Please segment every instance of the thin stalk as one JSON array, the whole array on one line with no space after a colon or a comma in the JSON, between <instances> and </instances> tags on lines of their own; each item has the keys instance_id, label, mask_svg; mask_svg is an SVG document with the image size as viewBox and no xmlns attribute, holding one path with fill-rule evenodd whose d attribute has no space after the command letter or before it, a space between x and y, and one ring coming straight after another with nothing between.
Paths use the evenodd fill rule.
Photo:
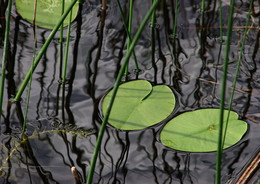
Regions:
<instances>
[{"instance_id":1,"label":"thin stalk","mask_svg":"<svg viewBox=\"0 0 260 184\"><path fill-rule=\"evenodd\" d=\"M151 28L152 30L155 26L155 22L156 10L154 10L152 14L151 23Z\"/></svg>"},{"instance_id":2,"label":"thin stalk","mask_svg":"<svg viewBox=\"0 0 260 184\"><path fill-rule=\"evenodd\" d=\"M133 0L130 0L130 4L129 15L128 30L129 34L131 35L132 22L132 18L133 6ZM127 54L129 51L129 49L131 42L128 38L127 47ZM128 69L129 61L128 64L125 69L125 75L126 77L128 73Z\"/></svg>"},{"instance_id":3,"label":"thin stalk","mask_svg":"<svg viewBox=\"0 0 260 184\"><path fill-rule=\"evenodd\" d=\"M218 143L217 152L216 171L216 184L220 184L221 180L221 168L222 150L222 141L223 125L224 109L225 95L226 85L227 75L228 57L230 45L230 40L232 28L232 22L234 6L234 0L231 0L230 5L230 9L228 23L227 38L225 52L224 65L223 69L222 86L221 94L220 113L219 128Z\"/></svg>"},{"instance_id":4,"label":"thin stalk","mask_svg":"<svg viewBox=\"0 0 260 184\"><path fill-rule=\"evenodd\" d=\"M122 18L124 27L128 37L128 39L131 43L132 41L131 36L128 30L125 18L123 12L121 5L119 1L120 0L117 0L117 3L120 11L121 17ZM136 71L138 72L140 71L137 61L136 55L134 49L133 51L133 55L136 67Z\"/></svg>"},{"instance_id":5,"label":"thin stalk","mask_svg":"<svg viewBox=\"0 0 260 184\"><path fill-rule=\"evenodd\" d=\"M70 15L68 27L67 37L66 46L65 57L64 61L63 76L62 82L65 83L66 79L67 62L68 57L69 45L70 30L71 28L72 12L72 11L71 9Z\"/></svg>"},{"instance_id":6,"label":"thin stalk","mask_svg":"<svg viewBox=\"0 0 260 184\"><path fill-rule=\"evenodd\" d=\"M175 3L175 14L174 21L173 36L173 44L172 42L174 49L175 47L175 40L176 36L177 24L177 19L178 5L178 0L176 0Z\"/></svg>"},{"instance_id":7,"label":"thin stalk","mask_svg":"<svg viewBox=\"0 0 260 184\"><path fill-rule=\"evenodd\" d=\"M140 35L153 11L156 7L159 1L157 0L154 2L153 2L152 6L149 10L145 17L136 34L129 48L129 52L127 53L124 61L121 67L114 86L110 102L109 101L108 107L101 125L97 140L91 163L89 174L87 180L87 184L91 184L92 182L95 166L97 158L100 148L102 139L110 112L118 89L122 76L124 72L129 59L136 43L140 36Z\"/></svg>"},{"instance_id":8,"label":"thin stalk","mask_svg":"<svg viewBox=\"0 0 260 184\"><path fill-rule=\"evenodd\" d=\"M202 21L203 21L204 17L205 5L205 0L202 0L202 6L201 10L202 16ZM202 22L202 26L203 26L203 22Z\"/></svg>"},{"instance_id":9,"label":"thin stalk","mask_svg":"<svg viewBox=\"0 0 260 184\"><path fill-rule=\"evenodd\" d=\"M156 9L155 9L152 14L150 29L152 30L150 30L150 34L151 50L151 55L152 53L151 58L152 65L154 72L154 82L157 83L157 68L155 60L155 34L154 36L155 28L154 30L155 26L155 23Z\"/></svg>"},{"instance_id":10,"label":"thin stalk","mask_svg":"<svg viewBox=\"0 0 260 184\"><path fill-rule=\"evenodd\" d=\"M205 30L201 29L200 32L200 44L201 46L200 51L200 55L202 59L203 57L204 52L205 54L205 42L204 44L205 36ZM202 0L201 16L201 27L204 27L204 20L205 4L205 0Z\"/></svg>"},{"instance_id":11,"label":"thin stalk","mask_svg":"<svg viewBox=\"0 0 260 184\"><path fill-rule=\"evenodd\" d=\"M39 63L41 58L47 49L49 45L59 28L62 23L70 11L73 7L77 0L72 0L71 4L69 6L66 10L64 14L61 16L57 24L56 25L53 29L45 43L37 56L34 62L26 76L22 84L13 101L11 102L13 103L19 100L20 99L23 92L25 88L29 81L30 77L30 73L34 71Z\"/></svg>"},{"instance_id":12,"label":"thin stalk","mask_svg":"<svg viewBox=\"0 0 260 184\"><path fill-rule=\"evenodd\" d=\"M235 76L233 84L232 91L229 104L227 117L226 124L224 130L222 145L222 151L224 146L226 135L226 133L228 125L229 117L232 104L235 88L236 84L239 71L239 69L241 61L243 51L246 37L248 28L248 24L249 24L251 10L252 8L253 0L251 0L249 9L248 14L246 25L246 26L243 37L242 42L240 53L237 65L236 70Z\"/></svg>"},{"instance_id":13,"label":"thin stalk","mask_svg":"<svg viewBox=\"0 0 260 184\"><path fill-rule=\"evenodd\" d=\"M60 61L60 67L61 65L62 67L63 55L63 24L64 26L63 21L60 28L60 35L59 44L60 42L59 49L60 49L59 53L60 59L59 57ZM61 16L64 12L65 4L65 0L62 0L62 1ZM60 68L60 77L62 73L61 71L61 67Z\"/></svg>"},{"instance_id":14,"label":"thin stalk","mask_svg":"<svg viewBox=\"0 0 260 184\"><path fill-rule=\"evenodd\" d=\"M3 57L2 64L1 82L0 89L0 123L1 121L2 111L3 97L4 91L5 75L6 64L8 48L9 35L10 25L10 18L11 14L12 0L9 0L8 3L8 8L7 19L5 32L4 45ZM1 127L0 125L0 129L1 131Z\"/></svg>"},{"instance_id":15,"label":"thin stalk","mask_svg":"<svg viewBox=\"0 0 260 184\"><path fill-rule=\"evenodd\" d=\"M221 0L219 0L219 4L220 8L219 8L220 22L220 42L222 43L223 42L222 33L222 4Z\"/></svg>"},{"instance_id":16,"label":"thin stalk","mask_svg":"<svg viewBox=\"0 0 260 184\"><path fill-rule=\"evenodd\" d=\"M37 0L35 0L34 5L34 9L33 22L34 38L34 45L33 54L33 58L32 63L35 59L37 44L37 35L36 18L36 14L37 4ZM22 131L22 135L24 134L26 125L28 110L29 106L30 94L31 90L32 78L33 73L31 71L30 76L29 86L27 98L26 107L24 118L23 126Z\"/></svg>"}]
</instances>

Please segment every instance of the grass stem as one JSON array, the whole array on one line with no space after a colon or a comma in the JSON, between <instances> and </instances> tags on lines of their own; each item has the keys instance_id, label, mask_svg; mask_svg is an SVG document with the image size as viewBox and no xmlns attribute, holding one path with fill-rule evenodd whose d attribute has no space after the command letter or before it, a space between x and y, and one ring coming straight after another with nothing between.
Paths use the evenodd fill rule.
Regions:
<instances>
[{"instance_id":1,"label":"grass stem","mask_svg":"<svg viewBox=\"0 0 260 184\"><path fill-rule=\"evenodd\" d=\"M34 5L34 9L33 22L34 38L34 42L33 57L32 64L35 59L37 44L37 35L36 18L36 14L37 4L37 0L35 0ZM22 135L24 134L26 126L27 117L29 105L30 97L31 88L32 80L33 73L31 71L30 76L30 78L28 92L27 98L26 107L24 118L23 126L22 131Z\"/></svg>"},{"instance_id":2,"label":"grass stem","mask_svg":"<svg viewBox=\"0 0 260 184\"><path fill-rule=\"evenodd\" d=\"M120 0L117 0L117 3L120 11L121 17L122 18L124 27L128 37L128 43L129 41L132 42L131 36L128 30L125 18L123 12L121 5L119 1ZM133 55L136 67L136 71L139 72L140 70L138 65L136 56L135 51L133 51Z\"/></svg>"},{"instance_id":3,"label":"grass stem","mask_svg":"<svg viewBox=\"0 0 260 184\"><path fill-rule=\"evenodd\" d=\"M239 70L240 65L243 51L246 37L248 28L249 21L250 19L250 15L253 3L253 0L251 0L249 9L248 14L246 25L244 32L243 39L242 38L242 43L239 56L234 79L233 84L231 95L228 109L228 113L226 123L224 129L222 145L222 151L224 146L226 135L228 124L230 112L232 104L235 88L238 76Z\"/></svg>"},{"instance_id":4,"label":"grass stem","mask_svg":"<svg viewBox=\"0 0 260 184\"><path fill-rule=\"evenodd\" d=\"M117 92L122 76L125 70L125 68L127 64L136 43L139 38L141 33L150 17L157 5L159 1L157 0L152 4L152 5L145 17L136 34L129 48L129 52L127 53L124 61L121 67L114 86L110 102L109 101L108 107L101 125L97 139L97 140L93 155L91 162L90 170L88 176L87 180L87 184L91 184L93 179L94 171L97 158L101 145L101 143L109 115L111 111L112 106Z\"/></svg>"},{"instance_id":5,"label":"grass stem","mask_svg":"<svg viewBox=\"0 0 260 184\"><path fill-rule=\"evenodd\" d=\"M221 0L219 0L219 11L220 19L219 17L220 21L220 42L222 43L223 42L222 33L223 35L222 30L222 4Z\"/></svg>"},{"instance_id":6,"label":"grass stem","mask_svg":"<svg viewBox=\"0 0 260 184\"><path fill-rule=\"evenodd\" d=\"M217 150L216 169L216 184L220 184L221 182L221 168L222 150L222 140L223 128L223 124L225 100L226 83L227 77L228 56L229 54L230 42L232 27L233 16L234 4L234 0L231 0L230 7L230 9L228 23L227 38L225 51L224 64L223 70L222 83L221 95L220 110L219 126L218 145Z\"/></svg>"},{"instance_id":7,"label":"grass stem","mask_svg":"<svg viewBox=\"0 0 260 184\"><path fill-rule=\"evenodd\" d=\"M60 77L61 79L62 71L61 71L63 60L63 28L64 24L62 21L60 28L60 35L59 44L60 42L59 47L59 54L60 70ZM65 0L62 0L62 1L61 16L64 12L65 4Z\"/></svg>"},{"instance_id":8,"label":"grass stem","mask_svg":"<svg viewBox=\"0 0 260 184\"><path fill-rule=\"evenodd\" d=\"M175 3L175 11L174 20L173 35L173 41L172 45L173 43L173 48L175 48L175 41L176 35L177 25L177 21L178 7L178 0L176 0Z\"/></svg>"},{"instance_id":9,"label":"grass stem","mask_svg":"<svg viewBox=\"0 0 260 184\"><path fill-rule=\"evenodd\" d=\"M10 24L11 10L12 4L12 0L8 0L7 17L6 27L5 30L4 47L2 63L1 83L0 88L0 124L1 122L2 111L3 97L4 92L5 74L6 64L7 56L9 41L9 36ZM0 127L0 132L1 130L1 125Z\"/></svg>"},{"instance_id":10,"label":"grass stem","mask_svg":"<svg viewBox=\"0 0 260 184\"><path fill-rule=\"evenodd\" d=\"M63 77L62 82L64 83L66 82L66 78L67 64L68 57L69 47L69 41L70 35L71 25L72 15L72 11L71 9L70 14L68 28L67 36L66 47L64 62L63 73Z\"/></svg>"},{"instance_id":11,"label":"grass stem","mask_svg":"<svg viewBox=\"0 0 260 184\"><path fill-rule=\"evenodd\" d=\"M25 88L29 81L30 77L30 73L35 71L33 70L35 70L43 55L46 51L50 43L58 30L62 23L65 19L69 12L70 12L74 5L77 1L78 0L72 0L71 4L68 7L65 12L60 18L58 22L53 29L48 38L44 44L42 48L33 63L33 64L30 69L26 76L13 101L11 102L13 103L17 101L21 98L22 93L23 93Z\"/></svg>"}]
</instances>

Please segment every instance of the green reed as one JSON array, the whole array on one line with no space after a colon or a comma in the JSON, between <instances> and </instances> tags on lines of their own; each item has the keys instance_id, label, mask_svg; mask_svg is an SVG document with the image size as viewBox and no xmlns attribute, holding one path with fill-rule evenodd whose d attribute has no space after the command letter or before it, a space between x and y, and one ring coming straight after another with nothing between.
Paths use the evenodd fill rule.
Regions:
<instances>
[{"instance_id":1,"label":"green reed","mask_svg":"<svg viewBox=\"0 0 260 184\"><path fill-rule=\"evenodd\" d=\"M130 0L130 6L129 15L128 26L128 30L127 28L129 35L131 35L132 21L133 4L133 0ZM128 39L127 46L127 54L129 51L130 46L131 42L131 39ZM139 72L139 69L136 57L135 56L134 61L135 61L136 71ZM128 72L128 70L129 60L128 63L126 66L125 72L125 76L127 76Z\"/></svg>"},{"instance_id":2,"label":"green reed","mask_svg":"<svg viewBox=\"0 0 260 184\"><path fill-rule=\"evenodd\" d=\"M130 0L129 11L128 26L128 31L131 36L132 21L133 4L133 0ZM129 51L129 49L131 42L128 38L127 47L127 54ZM128 72L128 64L125 69L125 76L127 76Z\"/></svg>"},{"instance_id":3,"label":"green reed","mask_svg":"<svg viewBox=\"0 0 260 184\"><path fill-rule=\"evenodd\" d=\"M230 42L232 27L233 16L234 4L234 0L231 0L230 5L230 9L228 21L227 37L226 44L224 62L223 72L222 81L221 98L220 107L219 130L218 141L216 165L216 184L220 184L221 182L221 167L222 151L223 145L222 147L223 125L224 112L225 100L225 94L226 88L227 74L228 58L230 46Z\"/></svg>"},{"instance_id":4,"label":"green reed","mask_svg":"<svg viewBox=\"0 0 260 184\"><path fill-rule=\"evenodd\" d=\"M11 102L13 103L17 101L21 98L21 96L24 91L24 90L28 83L30 78L30 74L31 72L33 73L40 61L43 55L46 51L53 38L58 30L62 23L65 19L68 14L72 9L74 5L78 0L72 0L71 4L68 7L64 13L60 18L58 22L53 29L48 38L44 44L36 58L33 63L33 64L30 69L26 76L13 101Z\"/></svg>"},{"instance_id":5,"label":"green reed","mask_svg":"<svg viewBox=\"0 0 260 184\"><path fill-rule=\"evenodd\" d=\"M239 69L241 61L243 51L246 37L247 36L247 32L250 18L250 15L253 3L253 0L251 0L250 5L248 12L247 20L246 25L244 32L243 38L242 39L242 43L239 56L234 79L233 84L231 95L228 109L228 113L226 122L223 135L222 147L222 151L224 146L226 135L228 124L229 117L232 104L232 102L234 94L236 84L239 71Z\"/></svg>"},{"instance_id":6,"label":"green reed","mask_svg":"<svg viewBox=\"0 0 260 184\"><path fill-rule=\"evenodd\" d=\"M220 22L220 41L222 45L223 42L222 33L223 35L222 30L222 4L221 0L219 0L219 8Z\"/></svg>"},{"instance_id":7,"label":"green reed","mask_svg":"<svg viewBox=\"0 0 260 184\"><path fill-rule=\"evenodd\" d=\"M62 82L64 83L66 82L66 78L67 64L68 57L69 47L69 41L70 35L71 25L72 15L72 11L71 9L70 14L68 28L67 34L66 47L64 62L63 73L63 77Z\"/></svg>"},{"instance_id":8,"label":"green reed","mask_svg":"<svg viewBox=\"0 0 260 184\"><path fill-rule=\"evenodd\" d=\"M175 13L174 17L175 15L174 19L173 32L173 42L172 42L174 49L175 47L175 42L176 34L177 26L177 22L178 8L178 0L176 0L175 3Z\"/></svg>"},{"instance_id":9,"label":"green reed","mask_svg":"<svg viewBox=\"0 0 260 184\"><path fill-rule=\"evenodd\" d=\"M124 16L122 8L120 3L119 0L117 0L117 3L120 11L121 17L123 21L123 25L127 34L128 38L128 42L130 42L131 44L132 40L132 39L127 27L126 21ZM136 67L136 71L138 72L140 71L137 61L136 55L134 49L133 51L133 55Z\"/></svg>"},{"instance_id":10,"label":"green reed","mask_svg":"<svg viewBox=\"0 0 260 184\"><path fill-rule=\"evenodd\" d=\"M60 27L60 32L59 47L59 58L60 66L62 66L63 56L63 29L64 25L63 20ZM65 7L65 0L62 0L61 16L63 15ZM62 73L60 69L60 78Z\"/></svg>"},{"instance_id":11,"label":"green reed","mask_svg":"<svg viewBox=\"0 0 260 184\"><path fill-rule=\"evenodd\" d=\"M97 139L96 145L94 151L92 158L89 172L87 180L87 184L91 184L92 183L95 166L97 158L101 145L102 138L106 127L107 121L109 117L113 103L115 99L118 88L122 77L129 60L129 59L139 38L141 33L150 17L157 5L159 1L157 0L155 1L154 1L151 7L147 13L134 38L133 39L132 43L130 44L129 51L126 55L125 59L121 67L114 86L110 102L108 105L107 111L105 113L99 132Z\"/></svg>"},{"instance_id":12,"label":"green reed","mask_svg":"<svg viewBox=\"0 0 260 184\"><path fill-rule=\"evenodd\" d=\"M35 0L34 5L33 23L34 37L34 43L33 56L32 65L36 55L37 41L37 34L36 17L36 12L37 4L37 0ZM30 76L30 78L28 92L27 98L26 107L24 118L23 126L22 131L22 135L24 134L26 125L28 110L29 106L30 96L32 80L33 73L31 71Z\"/></svg>"},{"instance_id":13,"label":"green reed","mask_svg":"<svg viewBox=\"0 0 260 184\"><path fill-rule=\"evenodd\" d=\"M9 39L10 21L12 5L12 0L9 0L8 3L7 14L7 18L5 31L4 46L3 56L2 63L2 70L1 77L0 94L0 123L1 121L2 112L3 96L4 92L5 74L6 64L8 48L9 40ZM0 125L0 129L1 131L1 127Z\"/></svg>"}]
</instances>

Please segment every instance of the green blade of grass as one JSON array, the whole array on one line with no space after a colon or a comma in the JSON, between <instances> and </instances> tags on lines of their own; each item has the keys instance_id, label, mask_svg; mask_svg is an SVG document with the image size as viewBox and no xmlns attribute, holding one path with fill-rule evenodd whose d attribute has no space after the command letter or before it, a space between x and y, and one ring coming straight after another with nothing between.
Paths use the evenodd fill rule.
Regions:
<instances>
[{"instance_id":1,"label":"green blade of grass","mask_svg":"<svg viewBox=\"0 0 260 184\"><path fill-rule=\"evenodd\" d=\"M216 166L216 184L220 184L221 182L221 168L222 150L222 141L223 127L223 123L225 99L226 84L227 76L228 57L230 45L230 40L232 28L233 15L234 5L234 0L231 0L230 5L230 9L228 23L227 38L225 52L224 63L222 81L221 97L220 108L219 128L218 145L217 153Z\"/></svg>"},{"instance_id":2,"label":"green blade of grass","mask_svg":"<svg viewBox=\"0 0 260 184\"><path fill-rule=\"evenodd\" d=\"M240 53L238 60L237 67L236 66L236 71L234 79L233 84L231 95L228 109L228 113L226 123L224 129L222 145L222 151L224 146L226 135L228 124L230 112L232 104L232 102L234 94L236 84L239 71L239 69L241 61L243 51L246 37L249 23L251 10L252 9L253 1L254 0L251 0L249 9L247 19L246 26L245 28L243 37L242 42Z\"/></svg>"},{"instance_id":3,"label":"green blade of grass","mask_svg":"<svg viewBox=\"0 0 260 184\"><path fill-rule=\"evenodd\" d=\"M59 44L60 42L59 47L59 51L60 49L59 53L60 59L59 57L60 67L60 79L62 74L61 70L63 58L63 25L64 25L62 20L62 23L60 27L60 35ZM65 4L65 0L62 0L62 1L61 16L64 12Z\"/></svg>"},{"instance_id":4,"label":"green blade of grass","mask_svg":"<svg viewBox=\"0 0 260 184\"><path fill-rule=\"evenodd\" d=\"M32 66L26 76L13 101L11 102L13 103L19 100L20 99L23 92L25 88L28 83L30 78L30 74L31 72L33 73L37 66L40 61L41 58L47 49L49 45L59 28L62 23L65 19L68 14L73 7L77 0L72 0L71 4L68 7L65 12L60 18L58 22L54 28L53 29L48 38L44 44L42 48L34 61Z\"/></svg>"},{"instance_id":5,"label":"green blade of grass","mask_svg":"<svg viewBox=\"0 0 260 184\"><path fill-rule=\"evenodd\" d=\"M8 9L7 18L6 27L5 31L4 46L3 56L2 63L2 70L1 77L0 94L0 123L1 121L2 112L3 96L4 90L5 76L5 72L7 56L8 46L9 37L10 23L11 10L12 4L12 0L8 0L8 6L7 11ZM1 131L1 127L0 125L0 129Z\"/></svg>"},{"instance_id":6,"label":"green blade of grass","mask_svg":"<svg viewBox=\"0 0 260 184\"><path fill-rule=\"evenodd\" d=\"M123 12L121 5L119 1L120 0L117 0L117 3L120 11L121 17L122 18L124 27L128 37L128 41L132 42L131 36L128 30L127 26ZM136 55L134 49L133 51L133 55L136 67L136 71L138 72L140 71L137 61Z\"/></svg>"},{"instance_id":7,"label":"green blade of grass","mask_svg":"<svg viewBox=\"0 0 260 184\"><path fill-rule=\"evenodd\" d=\"M130 4L129 15L128 30L128 31L131 36L132 21L133 4L133 0L130 0ZM128 38L127 47L127 54L129 51L129 49L131 42ZM126 64L125 72L125 76L127 76L128 72L128 70L129 60L127 66Z\"/></svg>"},{"instance_id":8,"label":"green blade of grass","mask_svg":"<svg viewBox=\"0 0 260 184\"><path fill-rule=\"evenodd\" d=\"M178 6L178 0L176 0L175 3L175 14L174 21L173 36L173 43L172 43L174 48L175 48L174 44L175 45L176 32L177 28L177 20Z\"/></svg>"},{"instance_id":9,"label":"green blade of grass","mask_svg":"<svg viewBox=\"0 0 260 184\"><path fill-rule=\"evenodd\" d=\"M64 62L63 73L63 77L62 82L65 83L66 79L67 63L68 58L69 44L69 40L71 27L72 13L72 9L70 12L70 16L69 20L68 29L67 35L66 48Z\"/></svg>"},{"instance_id":10,"label":"green blade of grass","mask_svg":"<svg viewBox=\"0 0 260 184\"><path fill-rule=\"evenodd\" d=\"M36 21L36 12L37 4L37 0L35 0L34 5L33 23L34 33L34 44L33 55L33 59L32 61L36 60L35 59L37 44L37 26L35 25ZM32 77L33 73L30 73L30 77L28 93L27 97L26 108L24 118L23 126L22 131L22 135L24 134L26 126L27 117L29 105L30 97L31 87L32 81Z\"/></svg>"},{"instance_id":11,"label":"green blade of grass","mask_svg":"<svg viewBox=\"0 0 260 184\"><path fill-rule=\"evenodd\" d=\"M97 158L100 148L102 139L105 129L110 112L119 86L122 76L125 70L125 68L128 63L128 61L136 43L139 38L142 31L146 24L146 23L156 7L159 1L157 0L152 4L152 5L145 17L136 34L129 48L129 52L127 53L124 61L121 67L114 86L110 102L109 101L108 107L101 125L98 136L96 144L91 162L90 170L88 176L87 180L87 184L91 184L92 182L95 166Z\"/></svg>"},{"instance_id":12,"label":"green blade of grass","mask_svg":"<svg viewBox=\"0 0 260 184\"><path fill-rule=\"evenodd\" d=\"M222 33L222 4L221 0L219 0L219 8L220 22L220 42L222 43L223 42Z\"/></svg>"}]
</instances>

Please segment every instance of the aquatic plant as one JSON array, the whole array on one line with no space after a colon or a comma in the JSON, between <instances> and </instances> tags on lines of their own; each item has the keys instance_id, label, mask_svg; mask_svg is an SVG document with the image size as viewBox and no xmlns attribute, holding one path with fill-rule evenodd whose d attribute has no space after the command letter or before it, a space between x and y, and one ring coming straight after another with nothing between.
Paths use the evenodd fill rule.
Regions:
<instances>
[{"instance_id":1,"label":"aquatic plant","mask_svg":"<svg viewBox=\"0 0 260 184\"><path fill-rule=\"evenodd\" d=\"M92 159L89 173L87 181L88 184L91 184L92 182L95 166L97 158L100 148L102 139L105 129L107 123L113 104L116 97L116 94L119 87L119 85L129 59L136 43L141 33L147 22L153 11L156 7L159 1L157 0L155 1L154 1L151 7L144 18L130 46L129 51L126 56L124 61L121 67L115 83L114 88L112 92L110 101L107 107L107 109L105 113L104 112L104 117L100 128L96 144Z\"/></svg>"},{"instance_id":2,"label":"aquatic plant","mask_svg":"<svg viewBox=\"0 0 260 184\"><path fill-rule=\"evenodd\" d=\"M128 37L127 54L119 73L114 87L104 98L102 106L104 117L99 133L87 182L91 184L97 157L107 122L119 130L140 130L154 125L166 119L173 111L175 104L175 97L172 90L167 85L156 85L152 86L150 82L143 80L137 80L126 82L121 84L121 79L124 71L127 76L128 69L127 68L130 56L145 24L152 14L151 27L151 44L153 61L155 56L154 37L154 31L156 15L156 7L159 1L155 1L147 14L134 39L131 39L131 18L129 18L128 30L124 18L123 20L124 26ZM231 110L231 105L237 79L240 61L242 56L242 52L247 32L247 28L253 1L251 1L248 18L238 63L230 101L229 110L225 110L224 105L227 69L227 60L231 26L232 24L232 11L230 11L225 60L223 69L222 92L221 109L202 109L189 112L185 112L173 118L163 129L161 133L161 140L164 145L173 149L190 152L203 152L216 151L217 137L219 137L218 142L217 172L216 183L220 183L220 177L221 155L223 150L237 143L247 130L247 123L238 119L238 114ZM54 28L47 41L34 62L15 98L12 102L19 101L20 98L29 80L31 81L32 75L42 56L57 31L64 21L70 11L70 16L65 57L65 61L63 73L63 83L65 83L66 75L66 64L68 56L68 42L70 34L70 25L73 15L71 9L77 1L73 1L63 15L58 23ZM175 1L175 17L173 33L173 46L175 49L175 44L177 24L178 0ZM205 3L203 0L202 5L202 27L203 25ZM62 50L62 33L60 39L61 46L60 59L63 55ZM123 19L123 14L118 0L118 5ZM133 1L130 2L130 15L133 4ZM222 41L222 24L220 20L221 34ZM4 81L1 81L2 92ZM6 71L2 70L2 77ZM26 122L26 116L25 114L24 126ZM187 122L186 127L182 122ZM137 63L136 64L136 69L139 70ZM193 122L196 118L199 122ZM5 43L5 48L9 45ZM215 123L219 121L219 126ZM202 126L197 126L200 122ZM3 60L3 69L5 65ZM220 117L217 116L220 111ZM231 4L232 9L234 4ZM63 29L61 28L61 34Z\"/></svg>"},{"instance_id":3,"label":"aquatic plant","mask_svg":"<svg viewBox=\"0 0 260 184\"><path fill-rule=\"evenodd\" d=\"M36 9L37 15L37 20L36 22L37 26L49 29L53 29L56 24L58 24L59 19L52 17L60 17L60 10L63 9L63 5L62 0L54 0L56 1L50 0L37 0L37 11ZM16 0L15 2L16 8L20 15L25 19L31 23L33 23L34 2L35 1L21 0ZM76 3L72 10L72 21L76 18L78 10L78 3ZM69 5L75 0L65 0L65 6L64 4L65 9L69 7ZM67 26L70 18L68 17L67 17L64 22L64 26Z\"/></svg>"},{"instance_id":4,"label":"aquatic plant","mask_svg":"<svg viewBox=\"0 0 260 184\"><path fill-rule=\"evenodd\" d=\"M6 66L7 54L9 43L9 38L10 22L11 13L12 1L10 0L8 2L8 7L7 20L5 32L4 43L4 49L2 63L1 81L0 88L0 123L1 121L2 110L3 100L4 86L5 80ZM0 127L0 132L1 130L1 125Z\"/></svg>"},{"instance_id":5,"label":"aquatic plant","mask_svg":"<svg viewBox=\"0 0 260 184\"><path fill-rule=\"evenodd\" d=\"M183 113L174 118L167 123L161 132L160 137L162 143L166 146L177 150L191 152L206 152L217 151L219 124L218 126L219 118L219 109L214 109L208 108L206 109L201 109L193 111ZM238 119L238 114L232 111L231 110L229 120L229 125L227 131L226 140L223 148L227 148L237 143L242 137L245 133L247 129L247 123ZM228 110L225 110L225 118L227 118Z\"/></svg>"},{"instance_id":6,"label":"aquatic plant","mask_svg":"<svg viewBox=\"0 0 260 184\"><path fill-rule=\"evenodd\" d=\"M175 97L172 91L168 86L164 85L160 85L152 86L148 81L144 80L136 80L121 84L118 89L117 95L110 113L108 121L109 123L118 129L123 130L137 130L146 128L156 124L167 118L172 112L175 106ZM106 113L112 94L111 90L105 97L102 104L102 111Z\"/></svg>"}]
</instances>

